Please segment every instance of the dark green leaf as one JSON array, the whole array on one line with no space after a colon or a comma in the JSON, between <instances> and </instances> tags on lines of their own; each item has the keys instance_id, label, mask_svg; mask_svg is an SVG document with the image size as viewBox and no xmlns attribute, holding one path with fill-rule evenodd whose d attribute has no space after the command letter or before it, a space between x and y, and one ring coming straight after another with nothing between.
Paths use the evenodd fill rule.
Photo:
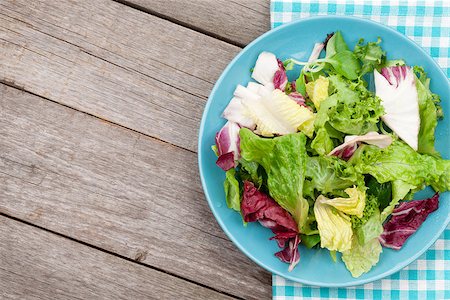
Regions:
<instances>
[{"instance_id":1,"label":"dark green leaf","mask_svg":"<svg viewBox=\"0 0 450 300\"><path fill-rule=\"evenodd\" d=\"M302 71L300 74L300 75L296 81L296 90L305 97L306 97L306 91L305 76Z\"/></svg>"},{"instance_id":2,"label":"dark green leaf","mask_svg":"<svg viewBox=\"0 0 450 300\"><path fill-rule=\"evenodd\" d=\"M320 236L319 234L307 235L302 234L300 235L301 241L306 247L310 249L317 245L320 241Z\"/></svg>"},{"instance_id":3,"label":"dark green leaf","mask_svg":"<svg viewBox=\"0 0 450 300\"><path fill-rule=\"evenodd\" d=\"M240 193L239 184L235 176L236 172L234 168L229 170L226 173L226 177L224 183L224 188L227 206L230 208L240 212Z\"/></svg>"},{"instance_id":4,"label":"dark green leaf","mask_svg":"<svg viewBox=\"0 0 450 300\"><path fill-rule=\"evenodd\" d=\"M339 74L350 80L356 80L359 76L361 70L361 66L359 61L355 54L349 50L345 50L337 53L326 60L329 64L331 64L335 71Z\"/></svg>"},{"instance_id":5,"label":"dark green leaf","mask_svg":"<svg viewBox=\"0 0 450 300\"><path fill-rule=\"evenodd\" d=\"M375 178L371 176L367 176L368 178L366 181L366 185L368 189L367 192L368 195L372 195L376 198L378 202L378 206L381 211L386 207L388 206L392 198L392 187L391 182L379 183Z\"/></svg>"},{"instance_id":6,"label":"dark green leaf","mask_svg":"<svg viewBox=\"0 0 450 300\"><path fill-rule=\"evenodd\" d=\"M257 188L260 189L263 183L263 176L261 173L258 163L245 160L246 159L242 158L239 161L240 168L239 173L239 175L242 181L248 180L254 183Z\"/></svg>"},{"instance_id":7,"label":"dark green leaf","mask_svg":"<svg viewBox=\"0 0 450 300\"><path fill-rule=\"evenodd\" d=\"M326 48L326 56L327 58L332 56L338 53L349 49L343 38L342 33L338 31L328 40Z\"/></svg>"}]
</instances>

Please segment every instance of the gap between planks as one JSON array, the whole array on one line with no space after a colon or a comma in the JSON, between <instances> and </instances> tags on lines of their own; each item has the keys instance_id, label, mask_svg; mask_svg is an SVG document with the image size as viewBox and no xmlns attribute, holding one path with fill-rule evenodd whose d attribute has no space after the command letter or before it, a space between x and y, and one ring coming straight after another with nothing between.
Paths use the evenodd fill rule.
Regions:
<instances>
[{"instance_id":1,"label":"gap between planks","mask_svg":"<svg viewBox=\"0 0 450 300\"><path fill-rule=\"evenodd\" d=\"M60 102L55 101L51 99L35 93L15 84L15 82L10 82L0 79L0 83L23 92L27 93L40 98L62 106L76 111L87 115L97 119L108 123L114 126L117 126L133 132L147 137L159 142L170 145L183 150L196 154L197 152L169 142L147 134L134 129L123 125L95 115L85 111L83 111Z\"/></svg>"},{"instance_id":2,"label":"gap between planks","mask_svg":"<svg viewBox=\"0 0 450 300\"><path fill-rule=\"evenodd\" d=\"M239 297L232 295L226 292L220 291L210 287L188 279L183 277L166 271L162 269L146 265L138 261L125 257L113 252L108 251L84 242L70 237L48 229L42 227L3 213L0 212L0 218L3 217L17 223L37 229L41 230L54 236L65 239L72 242L85 246L88 248L97 250L104 254L112 256L143 267L168 275L186 282L217 293L224 295L233 299L244 299ZM56 270L53 271L56 272Z\"/></svg>"},{"instance_id":3,"label":"gap between planks","mask_svg":"<svg viewBox=\"0 0 450 300\"><path fill-rule=\"evenodd\" d=\"M192 24L190 24L164 14L160 13L149 8L126 0L111 0L124 5L140 11L160 18L171 22L184 27L200 33L222 41L240 48L244 48L246 45L219 35L211 31L206 30Z\"/></svg>"},{"instance_id":4,"label":"gap between planks","mask_svg":"<svg viewBox=\"0 0 450 300\"><path fill-rule=\"evenodd\" d=\"M2 216L21 223L47 232L52 234L69 240L83 245L88 247L102 252L125 260L138 265L143 266L174 277L181 279L185 281L213 291L217 292L236 299L245 299L240 297L233 295L223 291L218 290L206 285L197 282L173 273L169 272L157 267L148 265L139 261L138 259L134 260L125 256L106 250L96 246L57 232L40 226L4 213L0 212L0 216Z\"/></svg>"}]
</instances>

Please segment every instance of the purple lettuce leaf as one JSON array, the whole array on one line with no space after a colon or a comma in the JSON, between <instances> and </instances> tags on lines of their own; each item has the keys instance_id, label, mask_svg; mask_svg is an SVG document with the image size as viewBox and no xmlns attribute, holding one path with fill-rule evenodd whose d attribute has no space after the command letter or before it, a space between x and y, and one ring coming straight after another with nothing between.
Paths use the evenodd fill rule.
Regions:
<instances>
[{"instance_id":1,"label":"purple lettuce leaf","mask_svg":"<svg viewBox=\"0 0 450 300\"><path fill-rule=\"evenodd\" d=\"M278 64L278 69L275 73L273 79L274 88L277 89L281 89L279 90L285 91L286 86L288 82L288 80L284 66L282 61L278 59L277 58Z\"/></svg>"},{"instance_id":2,"label":"purple lettuce leaf","mask_svg":"<svg viewBox=\"0 0 450 300\"><path fill-rule=\"evenodd\" d=\"M401 249L401 248L409 237L417 231L417 230L426 219L429 214L437 210L439 203L439 195L437 192L435 195L428 199L405 202L403 202L395 208L389 221L384 224L384 230L379 239L383 246L397 250Z\"/></svg>"},{"instance_id":3,"label":"purple lettuce leaf","mask_svg":"<svg viewBox=\"0 0 450 300\"><path fill-rule=\"evenodd\" d=\"M290 264L289 271L298 263L299 259L298 244L300 243L297 224L290 214L286 211L267 195L261 192L255 187L253 183L245 180L243 198L241 204L241 211L244 221L249 222L259 221L260 224L265 227L271 229L275 235L269 239L276 240L279 247L284 249L274 254L282 260L282 261Z\"/></svg>"},{"instance_id":4,"label":"purple lettuce leaf","mask_svg":"<svg viewBox=\"0 0 450 300\"><path fill-rule=\"evenodd\" d=\"M381 74L385 77L390 84L396 87L398 87L401 82L406 79L407 75L411 71L409 66L404 65L402 66L396 66L386 67L381 70Z\"/></svg>"},{"instance_id":5,"label":"purple lettuce leaf","mask_svg":"<svg viewBox=\"0 0 450 300\"><path fill-rule=\"evenodd\" d=\"M333 150L329 155L338 157L344 160L349 160L357 149L358 147L358 143L356 142L354 143L353 143L346 145L340 149L336 150Z\"/></svg>"},{"instance_id":6,"label":"purple lettuce leaf","mask_svg":"<svg viewBox=\"0 0 450 300\"><path fill-rule=\"evenodd\" d=\"M292 271L295 266L299 263L300 257L298 246L300 242L299 234L294 237L296 238L291 238L288 243L284 249L274 254L280 259L280 260L286 263L290 264L288 271Z\"/></svg>"},{"instance_id":7,"label":"purple lettuce leaf","mask_svg":"<svg viewBox=\"0 0 450 300\"><path fill-rule=\"evenodd\" d=\"M230 169L236 167L236 162L239 158L240 154L240 141L239 134L240 126L233 122L228 121L216 135L215 140L217 148L218 158L216 164L220 167L225 171Z\"/></svg>"}]
</instances>

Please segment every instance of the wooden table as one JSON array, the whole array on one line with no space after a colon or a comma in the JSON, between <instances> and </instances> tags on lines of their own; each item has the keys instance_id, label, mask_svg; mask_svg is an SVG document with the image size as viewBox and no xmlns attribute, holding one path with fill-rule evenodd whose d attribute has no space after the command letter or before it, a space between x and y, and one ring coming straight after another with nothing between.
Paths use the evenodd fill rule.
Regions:
<instances>
[{"instance_id":1,"label":"wooden table","mask_svg":"<svg viewBox=\"0 0 450 300\"><path fill-rule=\"evenodd\" d=\"M269 0L263 0L141 0L119 1L98 0L68 1L0 0L0 295L1 299L241 299L266 299L271 297L271 275L244 256L223 233L210 211L202 190L198 173L196 147L199 124L204 105L214 83L229 61L250 41L269 29Z\"/></svg>"}]
</instances>

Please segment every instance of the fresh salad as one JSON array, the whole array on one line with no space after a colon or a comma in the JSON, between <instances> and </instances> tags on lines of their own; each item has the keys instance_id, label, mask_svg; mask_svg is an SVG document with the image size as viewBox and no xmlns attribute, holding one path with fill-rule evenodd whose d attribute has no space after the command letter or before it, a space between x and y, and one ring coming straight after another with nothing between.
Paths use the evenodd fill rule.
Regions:
<instances>
[{"instance_id":1,"label":"fresh salad","mask_svg":"<svg viewBox=\"0 0 450 300\"><path fill-rule=\"evenodd\" d=\"M323 43L316 43L308 60L304 62L292 58L282 61L270 52L260 52L250 76L257 82L248 82L247 86L238 85L222 116L228 121L216 135L213 149L218 157L216 164L226 172L224 186L227 206L240 213L244 224L257 221L274 233L273 238L281 249L275 255L292 269L300 262L299 244L309 248L327 248L330 252L332 260L336 261L338 253L353 277L357 277L370 270L378 261L383 247L399 250L407 240L439 205L439 193L450 190L450 160L443 160L434 146L436 125L443 116L439 96L429 90L430 79L421 67L408 65L401 59L388 61L379 40L366 43L362 38L352 51L346 43L340 31L328 35ZM437 192L431 198L412 201L413 194L429 185ZM297 79L289 82L288 76Z\"/></svg>"}]
</instances>

